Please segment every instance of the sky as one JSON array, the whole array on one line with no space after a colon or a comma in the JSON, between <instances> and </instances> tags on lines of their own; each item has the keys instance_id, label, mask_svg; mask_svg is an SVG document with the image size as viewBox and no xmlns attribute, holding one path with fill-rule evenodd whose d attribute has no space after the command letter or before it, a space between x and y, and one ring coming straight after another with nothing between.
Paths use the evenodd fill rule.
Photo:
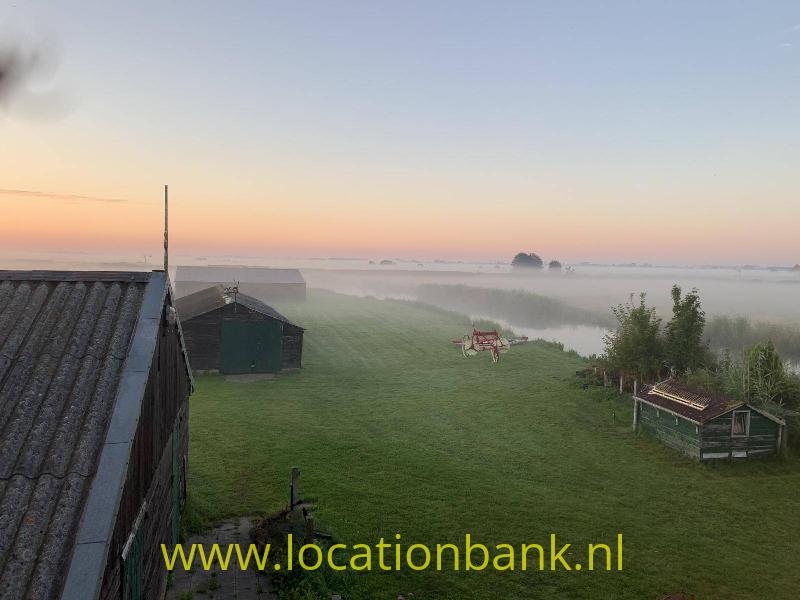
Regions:
<instances>
[{"instance_id":1,"label":"sky","mask_svg":"<svg viewBox=\"0 0 800 600\"><path fill-rule=\"evenodd\" d=\"M800 261L798 242L800 157L800 5L796 2L416 2L99 2L61 3L0 0L0 48L38 52L39 60L15 92L0 97L0 252L80 251L158 255L162 241L162 184L170 184L170 240L175 252L192 255L409 257L502 260L523 249L565 261L791 265Z\"/></svg>"}]
</instances>

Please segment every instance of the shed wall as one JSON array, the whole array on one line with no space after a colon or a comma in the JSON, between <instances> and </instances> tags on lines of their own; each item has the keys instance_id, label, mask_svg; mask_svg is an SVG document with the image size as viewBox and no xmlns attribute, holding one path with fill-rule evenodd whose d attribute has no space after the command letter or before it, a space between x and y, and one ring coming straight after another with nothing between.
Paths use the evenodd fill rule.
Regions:
<instances>
[{"instance_id":1,"label":"shed wall","mask_svg":"<svg viewBox=\"0 0 800 600\"><path fill-rule=\"evenodd\" d=\"M640 401L639 423L642 429L660 439L667 445L695 458L700 458L701 436L696 424Z\"/></svg>"},{"instance_id":2,"label":"shed wall","mask_svg":"<svg viewBox=\"0 0 800 600\"><path fill-rule=\"evenodd\" d=\"M220 342L223 319L262 321L273 318L239 305L229 304L225 306L182 322L182 327L192 370L218 370L220 363ZM282 351L283 355L282 368L300 368L302 363L303 337L303 328L283 323L283 331L282 335L283 345Z\"/></svg>"},{"instance_id":3,"label":"shed wall","mask_svg":"<svg viewBox=\"0 0 800 600\"><path fill-rule=\"evenodd\" d=\"M302 364L302 356L304 329L288 324L284 324L283 331L283 369L301 368Z\"/></svg>"},{"instance_id":4,"label":"shed wall","mask_svg":"<svg viewBox=\"0 0 800 600\"><path fill-rule=\"evenodd\" d=\"M702 449L704 453L716 453L747 452L748 456L774 454L777 449L779 425L757 412L750 410L750 428L748 437L732 437L731 433L732 429L733 412L721 415L705 424L702 433Z\"/></svg>"},{"instance_id":5,"label":"shed wall","mask_svg":"<svg viewBox=\"0 0 800 600\"><path fill-rule=\"evenodd\" d=\"M221 332L221 325L224 309L220 308L198 316L186 321L181 321L183 332L190 364L193 370L215 370L219 368L219 356Z\"/></svg>"},{"instance_id":6,"label":"shed wall","mask_svg":"<svg viewBox=\"0 0 800 600\"><path fill-rule=\"evenodd\" d=\"M190 391L190 381L184 365L177 326L168 323L162 310L161 323L132 449L122 496L108 553L104 578L100 598L117 600L122 598L122 575L121 554L143 502L147 503L146 517L142 525L144 532L143 573L145 598L160 598L165 590L167 573L163 566L160 543L171 545L175 515L172 509L172 491L173 477L184 483L188 452L188 398ZM179 463L181 472L173 472L172 449L173 435L178 435L181 458ZM185 486L181 491L181 500L185 499Z\"/></svg>"}]
</instances>

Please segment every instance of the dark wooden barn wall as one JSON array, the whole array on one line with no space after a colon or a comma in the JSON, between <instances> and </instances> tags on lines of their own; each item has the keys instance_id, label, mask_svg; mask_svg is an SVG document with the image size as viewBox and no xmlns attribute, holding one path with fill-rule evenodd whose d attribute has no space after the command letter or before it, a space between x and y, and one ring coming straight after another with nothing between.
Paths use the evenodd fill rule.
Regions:
<instances>
[{"instance_id":1,"label":"dark wooden barn wall","mask_svg":"<svg viewBox=\"0 0 800 600\"><path fill-rule=\"evenodd\" d=\"M188 452L188 399L190 391L190 382L184 366L177 326L170 325L162 312L161 325L133 445L122 497L109 550L100 598L117 600L121 598L121 553L143 502L148 503L144 523L144 558L145 598L160 598L165 590L167 573L164 567L160 544L172 544L172 476L180 477L185 483L185 473L173 473L172 446L174 433L180 434L180 462L184 471ZM185 498L185 487L181 490Z\"/></svg>"},{"instance_id":2,"label":"dark wooden barn wall","mask_svg":"<svg viewBox=\"0 0 800 600\"><path fill-rule=\"evenodd\" d=\"M195 370L215 370L219 369L221 328L223 319L234 319L260 321L273 319L272 317L253 311L241 305L229 304L225 306L182 322L182 327L191 366ZM284 369L302 367L303 333L303 328L283 323L283 354L282 365Z\"/></svg>"},{"instance_id":3,"label":"dark wooden barn wall","mask_svg":"<svg viewBox=\"0 0 800 600\"><path fill-rule=\"evenodd\" d=\"M300 368L302 364L303 337L304 331L300 328L292 325L284 324L283 333L283 356L282 360L284 369L296 368Z\"/></svg>"},{"instance_id":4,"label":"dark wooden barn wall","mask_svg":"<svg viewBox=\"0 0 800 600\"><path fill-rule=\"evenodd\" d=\"M221 324L225 306L198 316L186 321L181 321L185 341L190 364L193 370L216 370L219 366L219 356L221 333Z\"/></svg>"}]
</instances>

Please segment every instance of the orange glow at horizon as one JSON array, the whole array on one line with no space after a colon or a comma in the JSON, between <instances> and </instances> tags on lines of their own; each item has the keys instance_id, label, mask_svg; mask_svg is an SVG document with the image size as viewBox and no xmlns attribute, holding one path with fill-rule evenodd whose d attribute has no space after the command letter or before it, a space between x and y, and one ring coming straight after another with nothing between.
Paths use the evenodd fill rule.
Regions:
<instances>
[{"instance_id":1,"label":"orange glow at horizon","mask_svg":"<svg viewBox=\"0 0 800 600\"><path fill-rule=\"evenodd\" d=\"M203 255L234 254L300 256L402 256L424 258L505 258L520 250L535 251L546 257L564 260L615 260L648 261L690 259L705 263L728 258L733 261L751 262L756 233L762 236L762 249L768 249L767 259L792 253L793 235L790 221L766 232L753 232L752 223L740 218L729 218L724 227L711 227L702 222L684 223L666 221L638 227L634 214L626 224L612 213L580 218L571 211L544 213L518 206L505 211L488 208L480 214L473 208L452 214L444 205L388 203L371 208L359 202L339 203L300 202L188 200L171 187L170 208L170 240L173 251ZM116 202L19 197L7 193L1 196L5 216L0 225L1 246L26 251L83 251L143 254L158 254L162 242L163 210L159 200Z\"/></svg>"}]
</instances>

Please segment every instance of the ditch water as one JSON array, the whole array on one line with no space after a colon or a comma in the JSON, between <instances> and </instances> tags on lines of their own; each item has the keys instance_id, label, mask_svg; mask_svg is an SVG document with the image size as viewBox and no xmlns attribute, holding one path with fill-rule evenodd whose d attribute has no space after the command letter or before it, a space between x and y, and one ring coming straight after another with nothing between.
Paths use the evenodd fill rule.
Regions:
<instances>
[{"instance_id":1,"label":"ditch water","mask_svg":"<svg viewBox=\"0 0 800 600\"><path fill-rule=\"evenodd\" d=\"M602 354L604 347L603 338L609 331L602 327L582 325L541 328L522 327L508 323L502 319L484 316L474 316L474 320L487 320L495 322L503 328L511 330L517 335L526 336L532 340L539 339L558 342L564 345L565 350L573 350L584 357L593 354Z\"/></svg>"}]
</instances>

